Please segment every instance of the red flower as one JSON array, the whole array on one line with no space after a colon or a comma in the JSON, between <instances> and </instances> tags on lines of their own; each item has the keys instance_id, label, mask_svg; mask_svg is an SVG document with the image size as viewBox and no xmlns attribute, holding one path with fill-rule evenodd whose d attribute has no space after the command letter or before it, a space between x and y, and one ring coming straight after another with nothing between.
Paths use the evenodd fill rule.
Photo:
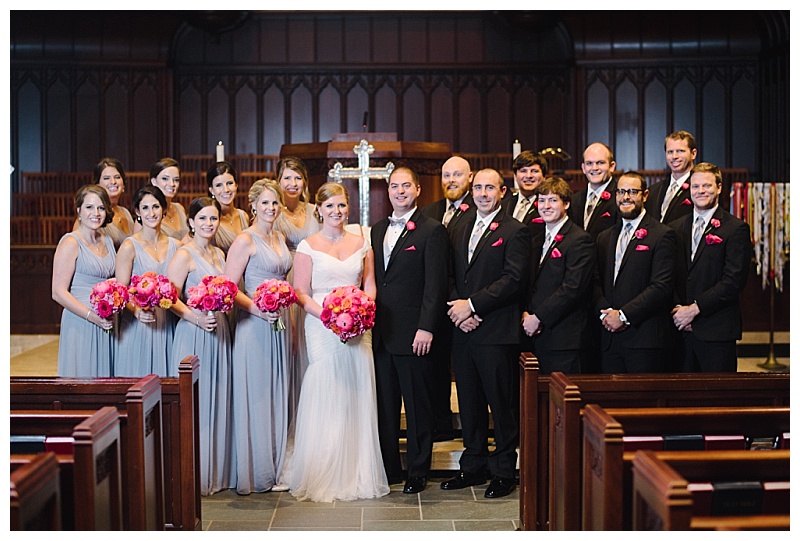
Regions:
<instances>
[{"instance_id":1,"label":"red flower","mask_svg":"<svg viewBox=\"0 0 800 541\"><path fill-rule=\"evenodd\" d=\"M495 231L498 227L499 224L496 222L491 222L489 226L489 230L491 231Z\"/></svg>"},{"instance_id":2,"label":"red flower","mask_svg":"<svg viewBox=\"0 0 800 541\"><path fill-rule=\"evenodd\" d=\"M410 220L406 223L406 229L409 229L407 230L412 231L416 229L416 223Z\"/></svg>"},{"instance_id":3,"label":"red flower","mask_svg":"<svg viewBox=\"0 0 800 541\"><path fill-rule=\"evenodd\" d=\"M641 240L642 239L646 237L648 233L646 229L644 228L640 228L635 231L634 234L636 238Z\"/></svg>"},{"instance_id":4,"label":"red flower","mask_svg":"<svg viewBox=\"0 0 800 541\"><path fill-rule=\"evenodd\" d=\"M685 182L684 182L681 187L684 190L686 190L690 188L690 187L689 183Z\"/></svg>"},{"instance_id":5,"label":"red flower","mask_svg":"<svg viewBox=\"0 0 800 541\"><path fill-rule=\"evenodd\" d=\"M538 217L531 219L532 223L540 224L538 223L544 223L544 222L543 218L539 217Z\"/></svg>"},{"instance_id":6,"label":"red flower","mask_svg":"<svg viewBox=\"0 0 800 541\"><path fill-rule=\"evenodd\" d=\"M534 207L538 208L538 199L533 202Z\"/></svg>"},{"instance_id":7,"label":"red flower","mask_svg":"<svg viewBox=\"0 0 800 541\"><path fill-rule=\"evenodd\" d=\"M718 219L714 218L713 217L710 221L711 226L715 228L719 228L720 226L720 222Z\"/></svg>"},{"instance_id":8,"label":"red flower","mask_svg":"<svg viewBox=\"0 0 800 541\"><path fill-rule=\"evenodd\" d=\"M600 194L600 198L603 200L609 200L611 197L611 193L605 190Z\"/></svg>"},{"instance_id":9,"label":"red flower","mask_svg":"<svg viewBox=\"0 0 800 541\"><path fill-rule=\"evenodd\" d=\"M469 209L469 205L465 203L463 203L459 205L459 210L463 212L465 212Z\"/></svg>"},{"instance_id":10,"label":"red flower","mask_svg":"<svg viewBox=\"0 0 800 541\"><path fill-rule=\"evenodd\" d=\"M553 239L556 243L561 241L563 239L563 235L562 234L558 234L556 235L555 235L554 239Z\"/></svg>"},{"instance_id":11,"label":"red flower","mask_svg":"<svg viewBox=\"0 0 800 541\"><path fill-rule=\"evenodd\" d=\"M557 249L559 248L554 248L551 252L551 258L560 258L562 257L562 253Z\"/></svg>"},{"instance_id":12,"label":"red flower","mask_svg":"<svg viewBox=\"0 0 800 541\"><path fill-rule=\"evenodd\" d=\"M719 244L723 242L723 240L721 237L711 234L707 234L705 238L705 241L707 245Z\"/></svg>"}]
</instances>

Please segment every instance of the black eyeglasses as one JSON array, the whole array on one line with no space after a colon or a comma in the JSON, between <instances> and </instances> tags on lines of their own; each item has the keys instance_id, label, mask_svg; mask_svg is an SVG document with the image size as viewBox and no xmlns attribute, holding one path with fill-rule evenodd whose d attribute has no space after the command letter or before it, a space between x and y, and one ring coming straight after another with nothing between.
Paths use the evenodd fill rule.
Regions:
<instances>
[{"instance_id":1,"label":"black eyeglasses","mask_svg":"<svg viewBox=\"0 0 800 541\"><path fill-rule=\"evenodd\" d=\"M632 197L636 196L644 191L645 190L639 189L621 189L617 188L615 193L619 196L623 196L626 194Z\"/></svg>"}]
</instances>

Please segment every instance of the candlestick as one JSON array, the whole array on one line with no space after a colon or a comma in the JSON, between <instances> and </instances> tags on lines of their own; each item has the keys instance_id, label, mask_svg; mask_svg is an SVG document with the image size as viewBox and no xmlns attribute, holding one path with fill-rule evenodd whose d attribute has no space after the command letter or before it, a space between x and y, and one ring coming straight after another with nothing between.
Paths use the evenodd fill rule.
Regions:
<instances>
[{"instance_id":1,"label":"candlestick","mask_svg":"<svg viewBox=\"0 0 800 541\"><path fill-rule=\"evenodd\" d=\"M515 141L512 147L512 159L515 159L521 152L521 145L517 139L515 139Z\"/></svg>"},{"instance_id":2,"label":"candlestick","mask_svg":"<svg viewBox=\"0 0 800 541\"><path fill-rule=\"evenodd\" d=\"M216 162L220 162L224 161L224 146L222 142L223 141L219 141L216 148Z\"/></svg>"}]
</instances>

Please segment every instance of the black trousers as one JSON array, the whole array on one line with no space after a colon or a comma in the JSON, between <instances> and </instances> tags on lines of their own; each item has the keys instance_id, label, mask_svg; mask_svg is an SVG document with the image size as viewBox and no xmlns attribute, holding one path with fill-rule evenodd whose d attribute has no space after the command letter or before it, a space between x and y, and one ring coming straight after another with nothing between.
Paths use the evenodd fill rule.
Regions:
<instances>
[{"instance_id":1,"label":"black trousers","mask_svg":"<svg viewBox=\"0 0 800 541\"><path fill-rule=\"evenodd\" d=\"M705 341L697 339L693 332L682 332L683 337L683 355L684 359L683 372L738 372L738 362L736 350L736 344L735 340L725 341Z\"/></svg>"}]
</instances>

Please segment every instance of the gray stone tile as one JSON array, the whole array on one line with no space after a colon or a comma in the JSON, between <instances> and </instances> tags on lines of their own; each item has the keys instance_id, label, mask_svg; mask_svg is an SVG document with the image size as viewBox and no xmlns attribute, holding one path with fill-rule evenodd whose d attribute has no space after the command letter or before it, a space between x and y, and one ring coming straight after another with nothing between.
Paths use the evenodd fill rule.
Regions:
<instances>
[{"instance_id":1,"label":"gray stone tile","mask_svg":"<svg viewBox=\"0 0 800 541\"><path fill-rule=\"evenodd\" d=\"M503 501L489 500L481 498L482 501L442 502L422 502L422 515L424 521L433 520L513 520L519 517L519 500L505 499Z\"/></svg>"},{"instance_id":2,"label":"gray stone tile","mask_svg":"<svg viewBox=\"0 0 800 541\"><path fill-rule=\"evenodd\" d=\"M394 507L372 508L364 508L363 517L364 521L387 520L398 520L421 521L422 517L419 506L413 507Z\"/></svg>"},{"instance_id":3,"label":"gray stone tile","mask_svg":"<svg viewBox=\"0 0 800 541\"><path fill-rule=\"evenodd\" d=\"M316 528L306 527L289 528L277 527L272 527L269 531L361 531L361 528L345 528L323 527Z\"/></svg>"},{"instance_id":4,"label":"gray stone tile","mask_svg":"<svg viewBox=\"0 0 800 541\"><path fill-rule=\"evenodd\" d=\"M434 485L429 485L426 490L419 494L420 500L424 502L429 501L459 501L459 502L476 500L478 497L482 498L488 483L482 485L478 485L457 490L441 490L439 482Z\"/></svg>"},{"instance_id":5,"label":"gray stone tile","mask_svg":"<svg viewBox=\"0 0 800 541\"><path fill-rule=\"evenodd\" d=\"M360 528L362 523L362 508L322 508L290 506L286 507L280 507L276 510L273 522L273 527L286 528Z\"/></svg>"},{"instance_id":6,"label":"gray stone tile","mask_svg":"<svg viewBox=\"0 0 800 541\"><path fill-rule=\"evenodd\" d=\"M503 521L497 520L486 520L482 521L466 520L456 520L454 523L456 531L516 531L516 526L512 520L507 520Z\"/></svg>"},{"instance_id":7,"label":"gray stone tile","mask_svg":"<svg viewBox=\"0 0 800 541\"><path fill-rule=\"evenodd\" d=\"M363 531L454 531L453 522L448 520L422 521L400 521L382 520L368 521L364 521Z\"/></svg>"},{"instance_id":8,"label":"gray stone tile","mask_svg":"<svg viewBox=\"0 0 800 541\"><path fill-rule=\"evenodd\" d=\"M220 502L203 502L201 510L203 520L268 520L273 514L277 506L278 502L274 501L254 501L250 502L232 501L224 501Z\"/></svg>"},{"instance_id":9,"label":"gray stone tile","mask_svg":"<svg viewBox=\"0 0 800 541\"><path fill-rule=\"evenodd\" d=\"M338 501L334 502L334 506L338 508L353 507L362 507L366 508L373 507L390 507L419 506L419 499L417 494L406 494L402 492L402 485L399 491L392 491L387 495L379 498L371 499L362 499L350 501Z\"/></svg>"},{"instance_id":10,"label":"gray stone tile","mask_svg":"<svg viewBox=\"0 0 800 541\"><path fill-rule=\"evenodd\" d=\"M215 520L210 523L209 531L269 531L270 521L246 520Z\"/></svg>"}]
</instances>

